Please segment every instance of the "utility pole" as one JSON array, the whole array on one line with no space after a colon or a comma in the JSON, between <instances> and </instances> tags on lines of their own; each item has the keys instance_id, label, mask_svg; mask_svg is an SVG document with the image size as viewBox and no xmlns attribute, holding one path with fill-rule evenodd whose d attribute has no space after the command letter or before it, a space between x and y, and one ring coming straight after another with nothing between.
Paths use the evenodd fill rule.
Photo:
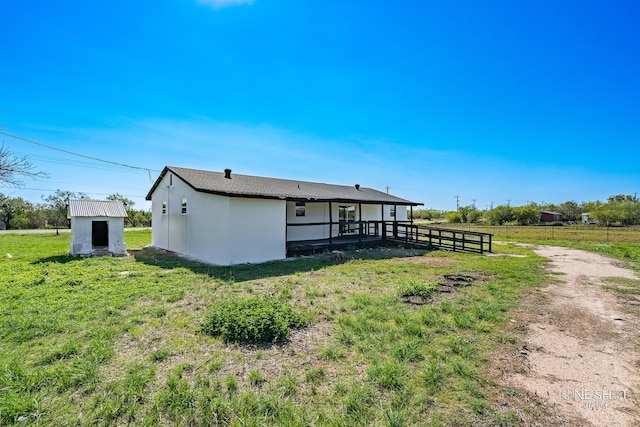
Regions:
<instances>
[{"instance_id":1,"label":"utility pole","mask_svg":"<svg viewBox=\"0 0 640 427\"><path fill-rule=\"evenodd\" d=\"M511 199L507 199L507 203L508 201L507 205L510 206L510 203Z\"/></svg>"},{"instance_id":2,"label":"utility pole","mask_svg":"<svg viewBox=\"0 0 640 427\"><path fill-rule=\"evenodd\" d=\"M456 202L456 211L459 211L459 202L460 196L458 195L455 196Z\"/></svg>"},{"instance_id":3,"label":"utility pole","mask_svg":"<svg viewBox=\"0 0 640 427\"><path fill-rule=\"evenodd\" d=\"M478 199L472 199L472 205L475 210L476 207L476 200Z\"/></svg>"},{"instance_id":4,"label":"utility pole","mask_svg":"<svg viewBox=\"0 0 640 427\"><path fill-rule=\"evenodd\" d=\"M386 188L386 193L389 194L389 189L390 191L391 187L387 185Z\"/></svg>"}]
</instances>

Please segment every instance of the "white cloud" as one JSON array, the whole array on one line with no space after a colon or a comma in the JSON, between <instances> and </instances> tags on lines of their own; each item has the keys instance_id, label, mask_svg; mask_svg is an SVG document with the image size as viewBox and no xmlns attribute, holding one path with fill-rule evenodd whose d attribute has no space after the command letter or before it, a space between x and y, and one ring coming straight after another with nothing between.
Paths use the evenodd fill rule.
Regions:
<instances>
[{"instance_id":1,"label":"white cloud","mask_svg":"<svg viewBox=\"0 0 640 427\"><path fill-rule=\"evenodd\" d=\"M248 5L252 4L255 0L196 0L201 4L211 7L215 9L219 9L234 6L244 5Z\"/></svg>"}]
</instances>

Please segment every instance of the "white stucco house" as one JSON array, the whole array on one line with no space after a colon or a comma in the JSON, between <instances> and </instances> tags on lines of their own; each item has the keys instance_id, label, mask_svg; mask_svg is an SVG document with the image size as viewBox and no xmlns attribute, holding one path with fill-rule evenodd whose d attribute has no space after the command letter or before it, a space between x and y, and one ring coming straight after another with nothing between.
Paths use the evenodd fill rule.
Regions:
<instances>
[{"instance_id":1,"label":"white stucco house","mask_svg":"<svg viewBox=\"0 0 640 427\"><path fill-rule=\"evenodd\" d=\"M127 253L124 241L124 219L128 216L122 201L103 201L83 199L68 199L68 217L71 222L71 232L70 255L75 256L110 255L115 256L125 256Z\"/></svg>"},{"instance_id":2,"label":"white stucco house","mask_svg":"<svg viewBox=\"0 0 640 427\"><path fill-rule=\"evenodd\" d=\"M393 222L409 222L408 212L421 203L416 203L376 190L355 185L347 186L233 174L230 169L218 172L166 166L145 198L152 202L152 246L181 254L194 259L217 265L230 265L244 263L256 263L286 258L288 253L307 242L313 242L330 247L342 238L381 238L391 232Z\"/></svg>"}]
</instances>

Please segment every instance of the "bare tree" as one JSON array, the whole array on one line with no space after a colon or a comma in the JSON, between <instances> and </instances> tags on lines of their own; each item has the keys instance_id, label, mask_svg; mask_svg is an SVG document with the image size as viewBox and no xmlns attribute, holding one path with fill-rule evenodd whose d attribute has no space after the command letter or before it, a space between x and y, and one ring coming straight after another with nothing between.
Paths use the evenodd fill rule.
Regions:
<instances>
[{"instance_id":1,"label":"bare tree","mask_svg":"<svg viewBox=\"0 0 640 427\"><path fill-rule=\"evenodd\" d=\"M8 150L3 143L0 147L0 183L5 184L20 186L24 184L19 178L43 178L48 175L44 172L35 170L35 166L30 162L27 156L19 156L15 155Z\"/></svg>"}]
</instances>

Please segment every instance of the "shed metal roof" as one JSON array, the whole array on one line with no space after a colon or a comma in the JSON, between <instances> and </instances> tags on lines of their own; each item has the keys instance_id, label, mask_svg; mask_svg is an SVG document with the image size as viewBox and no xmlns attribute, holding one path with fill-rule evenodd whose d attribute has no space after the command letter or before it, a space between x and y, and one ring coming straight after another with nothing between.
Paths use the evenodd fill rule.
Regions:
<instances>
[{"instance_id":1,"label":"shed metal roof","mask_svg":"<svg viewBox=\"0 0 640 427\"><path fill-rule=\"evenodd\" d=\"M417 206L423 204L411 201L370 188L329 184L303 181L280 179L229 173L229 178L225 172L218 172L167 166L156 181L146 197L147 200L151 200L152 195L166 174L170 172L181 179L196 191L235 197L243 197L273 199L280 199L294 201L326 201L368 203L378 203Z\"/></svg>"},{"instance_id":2,"label":"shed metal roof","mask_svg":"<svg viewBox=\"0 0 640 427\"><path fill-rule=\"evenodd\" d=\"M122 201L106 201L83 199L69 199L68 218L75 217L127 217L128 215Z\"/></svg>"}]
</instances>

